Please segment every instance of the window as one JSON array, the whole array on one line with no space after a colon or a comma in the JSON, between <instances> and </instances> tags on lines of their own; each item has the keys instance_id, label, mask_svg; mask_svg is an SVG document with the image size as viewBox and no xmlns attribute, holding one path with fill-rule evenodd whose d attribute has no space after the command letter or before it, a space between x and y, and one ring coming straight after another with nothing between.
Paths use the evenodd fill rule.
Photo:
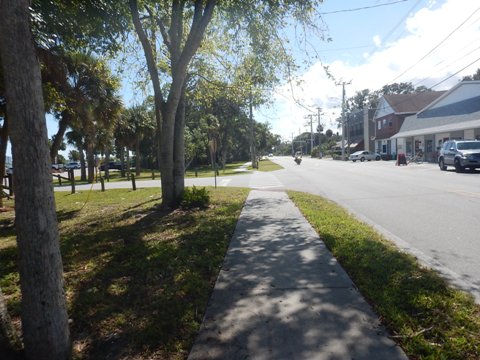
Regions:
<instances>
[{"instance_id":1,"label":"window","mask_svg":"<svg viewBox=\"0 0 480 360\"><path fill-rule=\"evenodd\" d=\"M387 126L386 125L387 120L385 119L383 119L383 126Z\"/></svg>"},{"instance_id":2,"label":"window","mask_svg":"<svg viewBox=\"0 0 480 360\"><path fill-rule=\"evenodd\" d=\"M380 130L381 128L381 121L378 121L377 124L377 129Z\"/></svg>"}]
</instances>

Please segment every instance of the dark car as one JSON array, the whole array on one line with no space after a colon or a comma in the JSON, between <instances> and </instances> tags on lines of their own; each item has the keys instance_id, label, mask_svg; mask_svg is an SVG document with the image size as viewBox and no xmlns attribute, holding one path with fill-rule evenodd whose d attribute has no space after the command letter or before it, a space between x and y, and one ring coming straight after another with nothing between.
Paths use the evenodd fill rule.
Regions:
<instances>
[{"instance_id":1,"label":"dark car","mask_svg":"<svg viewBox=\"0 0 480 360\"><path fill-rule=\"evenodd\" d=\"M466 169L474 170L476 168L480 168L480 140L449 140L444 143L440 151L438 163L441 170L446 170L448 166L453 166L456 172L462 172Z\"/></svg>"},{"instance_id":2,"label":"dark car","mask_svg":"<svg viewBox=\"0 0 480 360\"><path fill-rule=\"evenodd\" d=\"M121 162L109 162L108 168L110 169L108 170L121 170L122 168ZM101 164L100 166L100 170L104 172L106 167L105 164Z\"/></svg>"}]
</instances>

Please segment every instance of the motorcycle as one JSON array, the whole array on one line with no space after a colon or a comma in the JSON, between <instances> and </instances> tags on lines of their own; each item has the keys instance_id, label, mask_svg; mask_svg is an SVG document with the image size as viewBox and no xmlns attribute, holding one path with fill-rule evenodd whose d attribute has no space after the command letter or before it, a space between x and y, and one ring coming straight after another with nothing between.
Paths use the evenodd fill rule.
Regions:
<instances>
[{"instance_id":1,"label":"motorcycle","mask_svg":"<svg viewBox=\"0 0 480 360\"><path fill-rule=\"evenodd\" d=\"M297 165L301 165L300 164L302 160L300 157L295 157L294 160L297 164Z\"/></svg>"}]
</instances>

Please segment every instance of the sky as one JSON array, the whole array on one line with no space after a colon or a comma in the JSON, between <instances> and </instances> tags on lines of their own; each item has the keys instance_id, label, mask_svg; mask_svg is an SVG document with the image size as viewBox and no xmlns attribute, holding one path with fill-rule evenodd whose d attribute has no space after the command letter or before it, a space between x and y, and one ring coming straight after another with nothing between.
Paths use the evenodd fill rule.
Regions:
<instances>
[{"instance_id":1,"label":"sky","mask_svg":"<svg viewBox=\"0 0 480 360\"><path fill-rule=\"evenodd\" d=\"M332 41L323 41L317 36L310 36L307 50L292 49L299 64L308 58L309 64L303 67L296 78L302 82L300 86L285 82L273 90L271 104L253 110L256 121L269 122L272 132L287 140L305 131L310 131L310 124L307 115L314 114L317 122L318 107L321 109L321 122L324 128L338 132L336 120L341 115L342 87L335 83L345 82L346 98L354 96L356 91L365 89L376 90L387 84L410 81L415 87L423 85L438 90L448 90L464 76L473 75L480 66L480 3L476 0L324 0L319 7L320 17L318 22L328 29L323 35ZM57 122L49 116L47 123L50 138L56 132ZM132 99L128 88L122 90L127 102ZM326 65L334 79L329 78L324 69Z\"/></svg>"},{"instance_id":2,"label":"sky","mask_svg":"<svg viewBox=\"0 0 480 360\"><path fill-rule=\"evenodd\" d=\"M320 7L321 16L328 29L327 37L332 38L329 42L310 39L319 58L303 70L299 77L302 81L301 87L285 84L274 90L272 106L255 109L255 119L271 124L272 132L288 140L302 132L311 130L307 114L316 114L321 107L321 122L325 129L338 130L335 121L341 114L342 90L336 83L345 82L346 98L354 96L356 91L365 89L376 90L387 84L410 81L415 87L422 85L437 90L448 90L466 75L473 75L480 66L480 2L469 0L325 0ZM328 78L323 66L328 67L335 80ZM304 52L296 51L299 60L306 56ZM310 49L308 56L313 57Z\"/></svg>"}]
</instances>

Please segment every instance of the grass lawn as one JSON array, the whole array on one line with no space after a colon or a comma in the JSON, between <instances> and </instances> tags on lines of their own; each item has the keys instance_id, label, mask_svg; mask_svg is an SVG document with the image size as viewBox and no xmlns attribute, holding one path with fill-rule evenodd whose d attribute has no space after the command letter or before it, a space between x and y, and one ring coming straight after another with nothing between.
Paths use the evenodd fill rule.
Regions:
<instances>
[{"instance_id":1,"label":"grass lawn","mask_svg":"<svg viewBox=\"0 0 480 360\"><path fill-rule=\"evenodd\" d=\"M480 307L474 303L473 298L460 291L454 290L433 271L426 269L418 264L415 258L400 251L369 226L362 223L335 204L320 197L298 192L289 192L290 196L315 229L380 317L395 339L412 359L459 359L480 359Z\"/></svg>"},{"instance_id":2,"label":"grass lawn","mask_svg":"<svg viewBox=\"0 0 480 360\"><path fill-rule=\"evenodd\" d=\"M241 209L249 189L219 188L210 190L211 204L207 210L176 210L170 213L162 213L159 209L159 189L111 190L103 193L86 191L75 194L55 193L66 284L66 293L73 340L74 340L74 359L148 359L185 359L201 322L207 302ZM18 325L20 298L16 260L17 255L13 222L13 212L0 213L0 257L2 264L0 271L0 285L7 300L9 311Z\"/></svg>"},{"instance_id":3,"label":"grass lawn","mask_svg":"<svg viewBox=\"0 0 480 360\"><path fill-rule=\"evenodd\" d=\"M283 167L267 159L264 160L260 161L258 167L258 171L265 171L265 172L278 170L283 169Z\"/></svg>"},{"instance_id":4,"label":"grass lawn","mask_svg":"<svg viewBox=\"0 0 480 360\"><path fill-rule=\"evenodd\" d=\"M166 214L159 210L159 189L113 190L104 193L84 191L76 194L55 193L65 272L66 288L75 359L185 359L193 341L237 220L249 190L234 188L209 189L212 203L206 210L177 210ZM480 359L480 308L471 297L450 287L434 272L420 266L413 257L400 251L370 227L358 221L337 205L320 197L297 192L288 193L350 276L363 295L370 303L392 335L412 359ZM20 296L18 281L13 211L0 213L0 285L7 300L9 311L18 327Z\"/></svg>"},{"instance_id":5,"label":"grass lawn","mask_svg":"<svg viewBox=\"0 0 480 360\"><path fill-rule=\"evenodd\" d=\"M187 169L185 175L186 178L199 177L214 177L214 172L210 165L201 165L203 166L194 167ZM226 176L240 174L243 172L234 171L246 162L236 162L227 164L224 169L218 169L218 176ZM152 176L152 170L142 170L138 176L133 170L132 173L135 177L136 180L145 180L160 179L160 174L157 169ZM126 176L121 177L121 172L117 170L109 170L109 180L105 179L105 182L109 181L113 182L124 181L128 181L131 179ZM88 183L85 181L80 181L80 176L75 176L76 185ZM57 177L53 177L53 182L54 186L59 186L59 181ZM70 184L67 180L61 179L61 184L64 186L69 186ZM63 172L61 173L55 173L55 175L60 175L63 177L68 177L68 172ZM105 176L103 171L98 174L98 176Z\"/></svg>"},{"instance_id":6,"label":"grass lawn","mask_svg":"<svg viewBox=\"0 0 480 360\"><path fill-rule=\"evenodd\" d=\"M185 178L202 177L213 177L215 176L214 172L210 166L206 165L187 169L185 174ZM225 169L218 169L218 176L228 176L232 175L243 174L243 172L234 171L246 162L237 162L225 165ZM258 171L274 171L284 168L267 159L261 161L259 167ZM154 178L158 180L160 179L160 174L157 170L152 177L152 172L147 170L142 170L138 176L133 172L136 180L151 180ZM131 179L126 176L121 177L121 172L117 170L110 170L109 175L109 182L128 181ZM86 181L80 181L80 176L75 177L76 185L87 184ZM60 184L57 177L53 177L53 182L54 186L59 186ZM62 186L70 186L70 183L66 180L62 179L61 182ZM68 177L67 172L59 173L62 177ZM100 172L99 176L104 176L104 172ZM247 170L252 170L251 165ZM106 178L104 182L107 182Z\"/></svg>"}]
</instances>

